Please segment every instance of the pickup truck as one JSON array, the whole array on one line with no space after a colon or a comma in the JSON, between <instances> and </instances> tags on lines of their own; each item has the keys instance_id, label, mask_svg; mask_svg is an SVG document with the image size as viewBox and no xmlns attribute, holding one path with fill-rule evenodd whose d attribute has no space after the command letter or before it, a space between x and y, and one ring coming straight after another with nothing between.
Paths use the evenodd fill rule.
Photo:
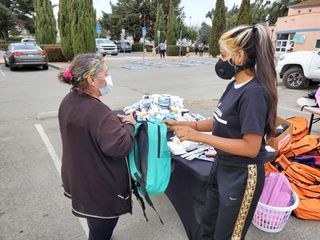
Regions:
<instances>
[{"instance_id":1,"label":"pickup truck","mask_svg":"<svg viewBox=\"0 0 320 240\"><path fill-rule=\"evenodd\" d=\"M307 87L310 81L320 82L320 50L316 51L300 51L289 53L284 54L280 56L276 66L276 70L283 82L286 87L290 89L301 89Z\"/></svg>"}]
</instances>

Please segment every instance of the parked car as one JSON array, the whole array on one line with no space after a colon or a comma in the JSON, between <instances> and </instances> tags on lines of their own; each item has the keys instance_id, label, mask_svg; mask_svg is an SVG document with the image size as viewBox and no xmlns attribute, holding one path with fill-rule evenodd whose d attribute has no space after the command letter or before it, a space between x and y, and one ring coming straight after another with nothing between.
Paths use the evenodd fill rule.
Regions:
<instances>
[{"instance_id":1,"label":"parked car","mask_svg":"<svg viewBox=\"0 0 320 240\"><path fill-rule=\"evenodd\" d=\"M12 71L19 67L28 66L42 66L43 69L46 70L48 69L48 58L46 52L41 49L37 44L31 43L11 43L8 47L7 51L5 52L3 57L4 57L5 66L10 68Z\"/></svg>"},{"instance_id":2,"label":"parked car","mask_svg":"<svg viewBox=\"0 0 320 240\"><path fill-rule=\"evenodd\" d=\"M303 88L307 86L311 80L316 82L320 82L320 50L316 51L299 51L285 54L281 55L277 64L276 70L283 82L286 87L292 89L299 89Z\"/></svg>"},{"instance_id":3,"label":"parked car","mask_svg":"<svg viewBox=\"0 0 320 240\"><path fill-rule=\"evenodd\" d=\"M118 52L132 52L132 48L131 44L127 41L121 40L117 40L119 41L114 41L117 46L118 50Z\"/></svg>"},{"instance_id":4,"label":"parked car","mask_svg":"<svg viewBox=\"0 0 320 240\"><path fill-rule=\"evenodd\" d=\"M108 54L114 55L118 55L118 50L116 44L112 41L108 39L102 38L96 38L96 49L97 53L102 55L103 56L107 55Z\"/></svg>"}]
</instances>

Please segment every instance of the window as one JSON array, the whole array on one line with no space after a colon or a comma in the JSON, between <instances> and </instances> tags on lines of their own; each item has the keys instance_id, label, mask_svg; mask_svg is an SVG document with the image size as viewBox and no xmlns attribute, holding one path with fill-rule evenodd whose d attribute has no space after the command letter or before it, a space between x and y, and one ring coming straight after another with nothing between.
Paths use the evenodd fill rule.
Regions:
<instances>
[{"instance_id":1,"label":"window","mask_svg":"<svg viewBox=\"0 0 320 240\"><path fill-rule=\"evenodd\" d=\"M301 10L298 10L298 13L301 13Z\"/></svg>"},{"instance_id":2,"label":"window","mask_svg":"<svg viewBox=\"0 0 320 240\"><path fill-rule=\"evenodd\" d=\"M312 9L309 9L309 12L312 12Z\"/></svg>"},{"instance_id":3,"label":"window","mask_svg":"<svg viewBox=\"0 0 320 240\"><path fill-rule=\"evenodd\" d=\"M316 44L315 48L319 48L320 50L320 40L319 38L316 42Z\"/></svg>"}]
</instances>

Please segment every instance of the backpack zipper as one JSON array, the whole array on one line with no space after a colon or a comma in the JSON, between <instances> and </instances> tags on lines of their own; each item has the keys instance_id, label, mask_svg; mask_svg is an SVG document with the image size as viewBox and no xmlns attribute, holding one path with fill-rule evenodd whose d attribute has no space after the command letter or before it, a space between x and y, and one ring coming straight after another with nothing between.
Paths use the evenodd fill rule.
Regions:
<instances>
[{"instance_id":1,"label":"backpack zipper","mask_svg":"<svg viewBox=\"0 0 320 240\"><path fill-rule=\"evenodd\" d=\"M160 149L161 145L160 147L161 141L161 136L160 125L156 126L158 127L158 158L160 158Z\"/></svg>"}]
</instances>

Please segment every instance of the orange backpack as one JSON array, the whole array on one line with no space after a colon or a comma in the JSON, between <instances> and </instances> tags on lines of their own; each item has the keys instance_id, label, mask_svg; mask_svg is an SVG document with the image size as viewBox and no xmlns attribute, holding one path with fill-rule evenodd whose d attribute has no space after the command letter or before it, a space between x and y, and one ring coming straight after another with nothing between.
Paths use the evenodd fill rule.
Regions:
<instances>
[{"instance_id":1,"label":"orange backpack","mask_svg":"<svg viewBox=\"0 0 320 240\"><path fill-rule=\"evenodd\" d=\"M300 218L305 219L316 220L320 220L320 169L315 168L299 163L294 162L290 162L284 155L280 155L274 162L274 165L280 170L285 173L288 179L291 183L293 191L294 191L298 194L300 202L298 208L294 210L295 215Z\"/></svg>"},{"instance_id":2,"label":"orange backpack","mask_svg":"<svg viewBox=\"0 0 320 240\"><path fill-rule=\"evenodd\" d=\"M298 156L316 149L320 146L320 137L315 135L307 135L298 141L289 143L289 144L282 149L281 148L280 154L282 154L289 158L296 156Z\"/></svg>"},{"instance_id":3,"label":"orange backpack","mask_svg":"<svg viewBox=\"0 0 320 240\"><path fill-rule=\"evenodd\" d=\"M305 136L309 133L308 125L308 121L306 118L302 117L292 117L287 119L292 125L293 126L292 131L292 141L294 142L299 140Z\"/></svg>"}]
</instances>

